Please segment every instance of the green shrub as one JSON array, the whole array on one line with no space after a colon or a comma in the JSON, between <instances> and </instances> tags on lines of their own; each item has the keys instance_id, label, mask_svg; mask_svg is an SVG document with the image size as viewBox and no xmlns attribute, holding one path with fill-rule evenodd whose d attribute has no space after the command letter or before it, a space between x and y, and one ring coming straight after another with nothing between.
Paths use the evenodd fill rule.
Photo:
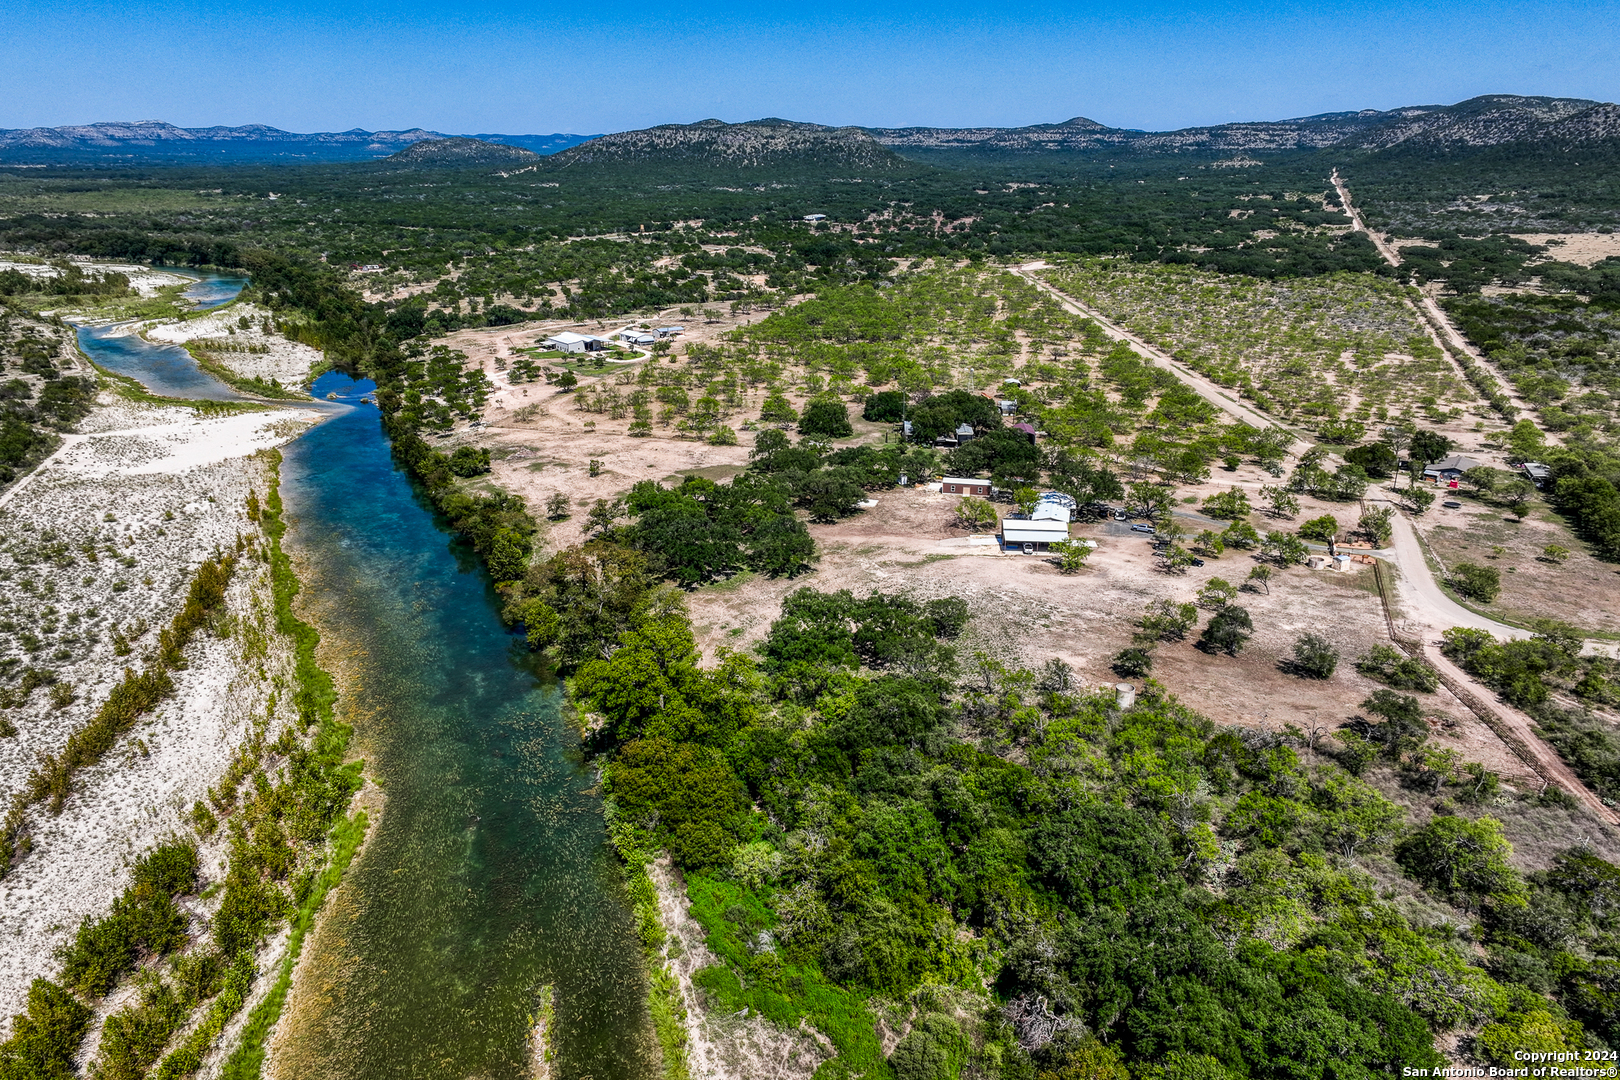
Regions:
<instances>
[{"instance_id":1,"label":"green shrub","mask_svg":"<svg viewBox=\"0 0 1620 1080\"><path fill-rule=\"evenodd\" d=\"M457 448L448 461L448 466L451 472L460 477L472 477L490 472L490 452L488 448L477 448L469 446L463 446Z\"/></svg>"},{"instance_id":2,"label":"green shrub","mask_svg":"<svg viewBox=\"0 0 1620 1080\"><path fill-rule=\"evenodd\" d=\"M1317 679L1328 679L1333 675L1340 657L1339 651L1325 638L1313 633L1305 633L1294 642L1291 670L1302 676Z\"/></svg>"},{"instance_id":3,"label":"green shrub","mask_svg":"<svg viewBox=\"0 0 1620 1080\"><path fill-rule=\"evenodd\" d=\"M1453 569L1451 583L1458 592L1471 599L1484 603L1492 603L1500 592L1501 577L1500 572L1496 567L1485 567L1465 562L1457 564Z\"/></svg>"},{"instance_id":4,"label":"green shrub","mask_svg":"<svg viewBox=\"0 0 1620 1080\"><path fill-rule=\"evenodd\" d=\"M1439 684L1438 672L1426 662L1411 657L1390 645L1378 644L1357 660L1356 667L1358 672L1398 690L1415 690L1423 692L1434 692Z\"/></svg>"},{"instance_id":5,"label":"green shrub","mask_svg":"<svg viewBox=\"0 0 1620 1080\"><path fill-rule=\"evenodd\" d=\"M1247 518L1252 511L1247 495L1242 489L1233 488L1228 491L1209 496L1203 502L1203 509L1206 515L1214 518L1238 521Z\"/></svg>"},{"instance_id":6,"label":"green shrub","mask_svg":"<svg viewBox=\"0 0 1620 1080\"><path fill-rule=\"evenodd\" d=\"M901 391L895 390L881 392L868 396L865 401L862 415L865 420L883 423L894 423L902 421L906 395Z\"/></svg>"},{"instance_id":7,"label":"green shrub","mask_svg":"<svg viewBox=\"0 0 1620 1080\"><path fill-rule=\"evenodd\" d=\"M193 1003L176 994L173 988L154 974L145 977L138 1004L111 1014L104 1025L93 1075L99 1080L140 1080L162 1052L175 1031L185 1022Z\"/></svg>"},{"instance_id":8,"label":"green shrub","mask_svg":"<svg viewBox=\"0 0 1620 1080\"><path fill-rule=\"evenodd\" d=\"M888 1060L896 1080L958 1080L972 1045L952 1017L939 1014L929 1014L921 1018L895 1047Z\"/></svg>"},{"instance_id":9,"label":"green shrub","mask_svg":"<svg viewBox=\"0 0 1620 1080\"><path fill-rule=\"evenodd\" d=\"M134 964L139 949L161 956L185 944L187 919L174 902L174 896L191 892L195 887L198 866L196 848L188 842L172 841L161 844L136 864L133 882L115 902L111 913L102 919L85 918L62 953L63 965L62 980L79 993L92 999L106 994Z\"/></svg>"},{"instance_id":10,"label":"green shrub","mask_svg":"<svg viewBox=\"0 0 1620 1080\"><path fill-rule=\"evenodd\" d=\"M832 398L821 398L810 402L799 422L800 434L838 438L848 437L854 433L849 419L847 407L839 400Z\"/></svg>"},{"instance_id":11,"label":"green shrub","mask_svg":"<svg viewBox=\"0 0 1620 1080\"><path fill-rule=\"evenodd\" d=\"M1133 646L1122 650L1114 656L1111 665L1113 671L1118 675L1125 678L1136 678L1148 674L1152 667L1153 657L1151 650Z\"/></svg>"},{"instance_id":12,"label":"green shrub","mask_svg":"<svg viewBox=\"0 0 1620 1080\"><path fill-rule=\"evenodd\" d=\"M0 1045L0 1080L69 1080L76 1075L74 1060L93 1016L92 1012L63 988L43 978L36 978L30 986L25 1012L14 1019L12 1035Z\"/></svg>"},{"instance_id":13,"label":"green shrub","mask_svg":"<svg viewBox=\"0 0 1620 1080\"><path fill-rule=\"evenodd\" d=\"M1309 520L1301 524L1298 530L1298 535L1304 539L1325 543L1335 538L1338 530L1337 520L1331 515L1324 515L1317 518Z\"/></svg>"},{"instance_id":14,"label":"green shrub","mask_svg":"<svg viewBox=\"0 0 1620 1080\"><path fill-rule=\"evenodd\" d=\"M1473 821L1454 815L1438 815L1416 832L1396 845L1395 858L1404 871L1437 895L1468 906L1476 906L1489 896L1512 900L1519 898L1524 889L1522 880L1509 864L1513 846L1503 837L1501 822L1486 816Z\"/></svg>"},{"instance_id":15,"label":"green shrub","mask_svg":"<svg viewBox=\"0 0 1620 1080\"><path fill-rule=\"evenodd\" d=\"M1210 653L1223 652L1236 657L1254 630L1252 620L1246 609L1236 605L1229 605L1219 610L1206 626L1199 639L1199 646Z\"/></svg>"}]
</instances>

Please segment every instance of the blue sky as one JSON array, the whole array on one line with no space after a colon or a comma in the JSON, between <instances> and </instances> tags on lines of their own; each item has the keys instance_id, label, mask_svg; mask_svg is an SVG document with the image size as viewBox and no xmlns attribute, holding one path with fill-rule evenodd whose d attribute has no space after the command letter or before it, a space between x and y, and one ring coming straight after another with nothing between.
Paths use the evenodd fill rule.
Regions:
<instances>
[{"instance_id":1,"label":"blue sky","mask_svg":"<svg viewBox=\"0 0 1620 1080\"><path fill-rule=\"evenodd\" d=\"M1493 92L1620 98L1620 2L1305 2L1048 4L902 0L837 0L763 5L732 0L568 3L552 0L315 3L308 0L250 0L230 5L189 0L6 0L0 26L0 127L49 126L105 120L161 119L187 126L260 122L296 131L422 127L448 132L589 133L716 117L736 121L771 115L836 124L998 126L1057 121L1081 114L1114 126L1158 129L1362 108L1449 102Z\"/></svg>"}]
</instances>

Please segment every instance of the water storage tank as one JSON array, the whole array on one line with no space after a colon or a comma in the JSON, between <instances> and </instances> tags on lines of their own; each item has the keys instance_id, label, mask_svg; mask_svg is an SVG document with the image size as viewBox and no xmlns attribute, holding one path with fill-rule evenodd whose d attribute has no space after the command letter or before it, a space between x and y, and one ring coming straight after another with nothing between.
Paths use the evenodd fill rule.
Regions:
<instances>
[{"instance_id":1,"label":"water storage tank","mask_svg":"<svg viewBox=\"0 0 1620 1080\"><path fill-rule=\"evenodd\" d=\"M1121 709L1127 709L1135 704L1135 690L1133 684L1123 682L1116 684L1116 706Z\"/></svg>"}]
</instances>

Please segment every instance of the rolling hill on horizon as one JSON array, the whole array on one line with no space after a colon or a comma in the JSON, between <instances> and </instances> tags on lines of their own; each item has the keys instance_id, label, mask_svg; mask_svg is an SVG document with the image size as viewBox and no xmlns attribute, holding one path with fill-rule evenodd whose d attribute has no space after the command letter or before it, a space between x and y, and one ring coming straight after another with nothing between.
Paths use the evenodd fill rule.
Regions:
<instances>
[{"instance_id":1,"label":"rolling hill on horizon","mask_svg":"<svg viewBox=\"0 0 1620 1080\"><path fill-rule=\"evenodd\" d=\"M918 167L872 137L866 130L854 127L836 127L771 118L731 124L713 118L686 125L674 124L602 136L558 153L545 164L552 169L596 166L657 165L742 170L784 167L827 166L866 171L905 172Z\"/></svg>"},{"instance_id":2,"label":"rolling hill on horizon","mask_svg":"<svg viewBox=\"0 0 1620 1080\"><path fill-rule=\"evenodd\" d=\"M159 120L0 130L0 163L116 164L144 160L194 164L206 162L237 163L247 161L326 162L375 160L388 157L420 142L463 137L518 147L540 155L555 153L598 136L577 134L515 135L485 133L457 136L420 128L397 131L369 131L357 128L342 132L296 133L260 124L231 127L182 128Z\"/></svg>"},{"instance_id":3,"label":"rolling hill on horizon","mask_svg":"<svg viewBox=\"0 0 1620 1080\"><path fill-rule=\"evenodd\" d=\"M876 141L899 151L987 151L1025 153L1119 150L1150 153L1314 150L1338 147L1377 151L1405 145L1451 148L1542 142L1581 144L1620 138L1620 106L1586 99L1487 94L1450 105L1409 106L1387 111L1369 110L1330 113L1276 121L1241 122L1160 132L1109 127L1082 116L1059 123L1010 128L867 128Z\"/></svg>"},{"instance_id":4,"label":"rolling hill on horizon","mask_svg":"<svg viewBox=\"0 0 1620 1080\"><path fill-rule=\"evenodd\" d=\"M927 160L945 155L1006 157L1064 153L1184 154L1270 153L1335 148L1375 152L1403 148L1442 151L1518 146L1573 148L1620 145L1620 105L1579 98L1485 95L1454 104L1340 112L1273 121L1250 121L1158 132L1111 127L1080 115L1055 124L980 128L832 126L773 118L734 123L713 119L598 135L511 135L486 133L458 136L424 129L296 133L258 124L229 127L183 128L160 121L112 122L46 128L0 129L0 164L127 164L139 161L179 163L328 162L382 160L420 143L462 138L519 148L543 156L557 155L556 167L646 163L748 169L791 163L844 165L865 171L904 171L907 155Z\"/></svg>"}]
</instances>

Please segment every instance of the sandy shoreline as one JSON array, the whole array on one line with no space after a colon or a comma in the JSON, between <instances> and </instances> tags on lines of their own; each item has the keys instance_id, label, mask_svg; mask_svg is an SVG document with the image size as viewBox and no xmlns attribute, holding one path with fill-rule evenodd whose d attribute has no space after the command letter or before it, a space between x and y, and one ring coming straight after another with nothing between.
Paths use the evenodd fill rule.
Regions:
<instances>
[{"instance_id":1,"label":"sandy shoreline","mask_svg":"<svg viewBox=\"0 0 1620 1080\"><path fill-rule=\"evenodd\" d=\"M183 321L142 322L135 330L150 341L167 344L191 344L193 348L208 355L210 361L226 367L239 378L272 380L288 388L301 387L323 359L321 350L288 339L266 328L274 324L270 310L249 303L239 302Z\"/></svg>"},{"instance_id":2,"label":"sandy shoreline","mask_svg":"<svg viewBox=\"0 0 1620 1080\"><path fill-rule=\"evenodd\" d=\"M50 668L60 684L71 685L76 700L63 706L42 687L5 715L19 730L14 738L0 739L0 793L7 799L24 783L40 754L59 751L70 733L88 720L126 664L136 664L180 606L198 564L257 530L246 517L245 496L266 491L269 463L256 453L290 441L320 417L316 410L285 410L203 418L183 407L131 405L104 394L97 408L51 460L9 491L0 515L0 571L9 576L4 620L35 635L42 644L32 651L19 633L4 645L20 662ZM99 765L81 772L60 815L36 806L27 816L35 847L0 883L0 1015L8 1018L21 1007L30 980L58 970L54 954L84 917L100 917L128 883L128 864L167 835L190 833L183 815L213 784L254 725L277 727L295 716L289 700L269 708L275 682L291 680L291 647L274 631L268 568L243 558L226 594L231 637L200 634L188 651L188 668L175 674L176 693L148 716ZM204 877L217 878L223 867L225 839L218 833L202 847ZM131 654L116 656L114 630L131 636ZM206 917L208 904L193 902L193 916ZM116 994L101 1006L104 1011L122 1003Z\"/></svg>"}]
</instances>

